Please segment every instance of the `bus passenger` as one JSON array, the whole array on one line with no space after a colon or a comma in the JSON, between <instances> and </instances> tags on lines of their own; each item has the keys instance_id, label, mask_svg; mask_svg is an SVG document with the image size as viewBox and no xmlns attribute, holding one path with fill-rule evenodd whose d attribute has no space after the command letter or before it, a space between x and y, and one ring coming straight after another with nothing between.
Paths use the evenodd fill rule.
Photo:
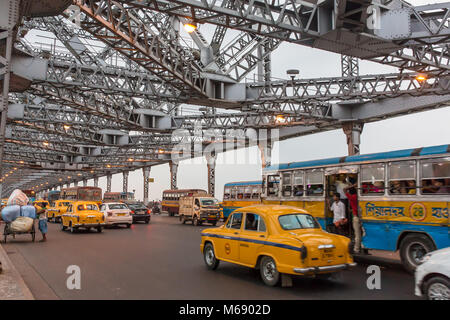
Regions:
<instances>
[{"instance_id":1,"label":"bus passenger","mask_svg":"<svg viewBox=\"0 0 450 320\"><path fill-rule=\"evenodd\" d=\"M413 195L417 194L416 193L416 188L415 181L413 180L408 180L407 183L407 188L408 194Z\"/></svg>"},{"instance_id":2,"label":"bus passenger","mask_svg":"<svg viewBox=\"0 0 450 320\"><path fill-rule=\"evenodd\" d=\"M354 253L360 253L361 247L361 225L358 212L359 210L358 206L358 202L356 188L356 186L358 185L354 184L350 186L344 189L344 190L349 201L350 206L352 211L352 224L354 232L355 237L354 242Z\"/></svg>"},{"instance_id":3,"label":"bus passenger","mask_svg":"<svg viewBox=\"0 0 450 320\"><path fill-rule=\"evenodd\" d=\"M343 234L343 227L346 223L347 225L346 211L344 203L340 200L340 195L339 193L335 193L333 197L334 202L332 204L330 208L331 211L333 211L333 223L336 228L336 229L339 234Z\"/></svg>"}]
</instances>

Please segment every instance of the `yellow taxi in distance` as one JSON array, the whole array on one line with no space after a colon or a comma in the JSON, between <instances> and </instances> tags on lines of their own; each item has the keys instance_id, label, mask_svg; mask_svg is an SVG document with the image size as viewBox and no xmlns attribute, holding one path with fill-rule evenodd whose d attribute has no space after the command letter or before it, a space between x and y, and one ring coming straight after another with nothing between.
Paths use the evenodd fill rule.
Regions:
<instances>
[{"instance_id":1,"label":"yellow taxi in distance","mask_svg":"<svg viewBox=\"0 0 450 320\"><path fill-rule=\"evenodd\" d=\"M203 253L206 266L213 271L217 268L221 260L260 270L262 279L268 286L275 286L279 281L282 275L299 275L328 274L356 266L350 253L350 239L343 236L328 233L322 230L317 220L306 211L295 207L276 205L255 205L237 209L229 216L226 223L218 228L206 229L202 231L201 253Z\"/></svg>"},{"instance_id":2,"label":"yellow taxi in distance","mask_svg":"<svg viewBox=\"0 0 450 320\"><path fill-rule=\"evenodd\" d=\"M47 213L48 221L61 222L61 218L62 214L66 213L67 210L69 206L73 201L69 200L55 200L55 201L51 203L50 207L47 208Z\"/></svg>"},{"instance_id":3,"label":"yellow taxi in distance","mask_svg":"<svg viewBox=\"0 0 450 320\"><path fill-rule=\"evenodd\" d=\"M38 206L42 208L43 207L43 203L47 204L46 205L46 208L50 207L49 206L49 202L47 200L39 199L37 201L36 199L33 203L33 205Z\"/></svg>"},{"instance_id":4,"label":"yellow taxi in distance","mask_svg":"<svg viewBox=\"0 0 450 320\"><path fill-rule=\"evenodd\" d=\"M88 230L88 231L92 228L96 228L98 232L102 232L105 225L105 219L104 214L100 212L96 202L92 201L75 201L71 203L67 209L66 213L62 214L61 218L62 220L61 227L63 231L68 228L72 233L76 232L79 228L83 228Z\"/></svg>"}]
</instances>

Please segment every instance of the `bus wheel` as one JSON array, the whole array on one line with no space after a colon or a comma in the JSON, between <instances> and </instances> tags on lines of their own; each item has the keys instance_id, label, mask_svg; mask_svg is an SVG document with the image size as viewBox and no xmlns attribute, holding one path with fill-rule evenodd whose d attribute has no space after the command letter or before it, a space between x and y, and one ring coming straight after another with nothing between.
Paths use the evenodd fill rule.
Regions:
<instances>
[{"instance_id":1,"label":"bus wheel","mask_svg":"<svg viewBox=\"0 0 450 320\"><path fill-rule=\"evenodd\" d=\"M194 217L192 221L193 225L198 226L199 225L199 221L196 215L194 215Z\"/></svg>"},{"instance_id":2,"label":"bus wheel","mask_svg":"<svg viewBox=\"0 0 450 320\"><path fill-rule=\"evenodd\" d=\"M412 234L406 236L402 241L400 245L400 254L403 265L408 272L413 273L418 265L420 264L420 260L428 253L436 249L433 243L427 236L420 234Z\"/></svg>"},{"instance_id":3,"label":"bus wheel","mask_svg":"<svg viewBox=\"0 0 450 320\"><path fill-rule=\"evenodd\" d=\"M182 224L185 224L186 220L184 215L180 215L180 220Z\"/></svg>"}]
</instances>

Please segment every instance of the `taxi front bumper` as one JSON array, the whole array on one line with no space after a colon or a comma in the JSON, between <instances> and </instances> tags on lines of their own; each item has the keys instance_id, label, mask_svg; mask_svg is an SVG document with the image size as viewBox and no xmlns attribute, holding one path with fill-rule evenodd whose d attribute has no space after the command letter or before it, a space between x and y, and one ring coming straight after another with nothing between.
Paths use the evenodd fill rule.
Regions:
<instances>
[{"instance_id":1,"label":"taxi front bumper","mask_svg":"<svg viewBox=\"0 0 450 320\"><path fill-rule=\"evenodd\" d=\"M354 263L350 263L346 264L342 264L327 266L315 267L299 268L295 268L292 270L296 273L301 274L315 273L328 272L344 270L352 268L356 266L358 264Z\"/></svg>"}]
</instances>

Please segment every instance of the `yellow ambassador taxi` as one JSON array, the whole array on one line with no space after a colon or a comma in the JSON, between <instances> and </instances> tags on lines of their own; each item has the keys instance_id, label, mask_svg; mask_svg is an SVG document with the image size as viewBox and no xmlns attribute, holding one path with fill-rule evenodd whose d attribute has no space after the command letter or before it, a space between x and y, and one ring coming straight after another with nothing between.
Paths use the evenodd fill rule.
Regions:
<instances>
[{"instance_id":1,"label":"yellow ambassador taxi","mask_svg":"<svg viewBox=\"0 0 450 320\"><path fill-rule=\"evenodd\" d=\"M68 208L73 201L69 200L56 200L51 203L51 206L47 208L47 213L48 221L61 222L61 216L65 213L66 213Z\"/></svg>"},{"instance_id":2,"label":"yellow ambassador taxi","mask_svg":"<svg viewBox=\"0 0 450 320\"><path fill-rule=\"evenodd\" d=\"M44 203L46 204L46 208L50 207L49 206L49 202L47 200L39 199L37 201L36 199L33 203L33 205L38 206L42 208Z\"/></svg>"},{"instance_id":3,"label":"yellow ambassador taxi","mask_svg":"<svg viewBox=\"0 0 450 320\"><path fill-rule=\"evenodd\" d=\"M209 269L214 270L218 267L220 261L230 262L252 268L259 269L263 281L270 286L275 286L279 281L282 274L289 275L298 275L329 274L356 266L350 253L350 239L343 236L328 233L322 230L317 220L306 211L299 208L279 205L255 205L237 209L229 216L225 225L218 228L206 229L202 231L201 251L206 265Z\"/></svg>"},{"instance_id":4,"label":"yellow ambassador taxi","mask_svg":"<svg viewBox=\"0 0 450 320\"><path fill-rule=\"evenodd\" d=\"M61 228L64 232L67 228L73 233L77 231L78 229L83 228L89 230L94 227L99 233L102 232L105 225L105 218L103 214L99 210L97 203L93 201L75 201L71 203L67 209L66 213L62 214L62 219Z\"/></svg>"}]
</instances>

